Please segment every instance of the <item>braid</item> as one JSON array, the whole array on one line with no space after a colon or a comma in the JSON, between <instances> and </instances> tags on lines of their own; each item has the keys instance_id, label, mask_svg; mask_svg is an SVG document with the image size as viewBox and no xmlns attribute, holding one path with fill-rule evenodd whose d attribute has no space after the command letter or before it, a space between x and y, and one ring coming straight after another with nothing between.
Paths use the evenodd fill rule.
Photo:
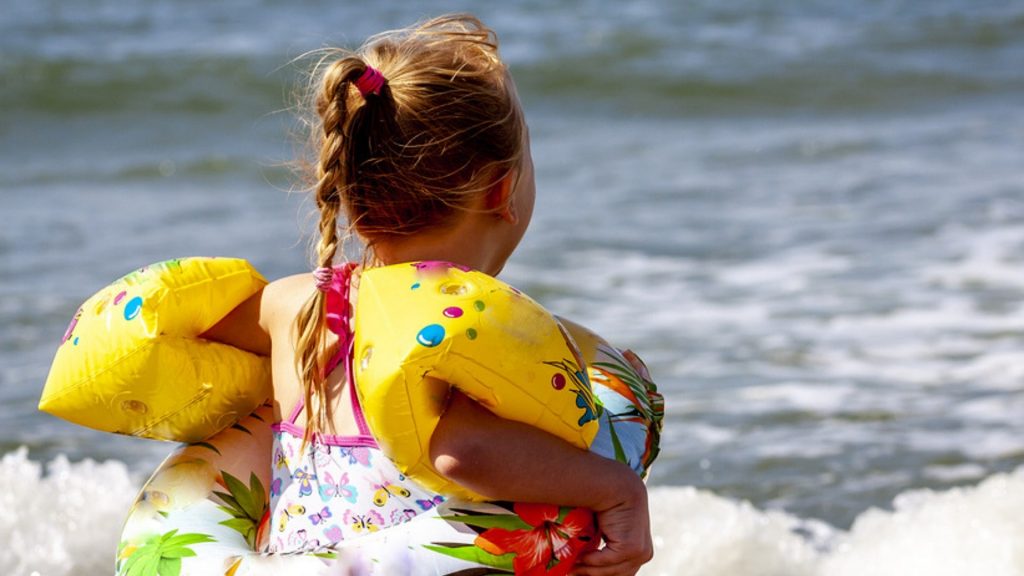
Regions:
<instances>
[{"instance_id":1,"label":"braid","mask_svg":"<svg viewBox=\"0 0 1024 576\"><path fill-rule=\"evenodd\" d=\"M356 58L345 58L330 65L323 75L322 86L316 105L322 128L322 134L317 169L317 180L314 196L320 215L318 226L319 240L316 247L317 267L332 267L340 243L337 219L342 212L341 197L353 181L352 117L358 115L359 109L354 115L349 108L349 88L355 78L365 70L366 65ZM325 377L327 349L326 340L326 294L318 290L306 302L296 320L296 365L305 400L306 432L303 440L304 444L330 420L330 408L327 400Z\"/></svg>"}]
</instances>

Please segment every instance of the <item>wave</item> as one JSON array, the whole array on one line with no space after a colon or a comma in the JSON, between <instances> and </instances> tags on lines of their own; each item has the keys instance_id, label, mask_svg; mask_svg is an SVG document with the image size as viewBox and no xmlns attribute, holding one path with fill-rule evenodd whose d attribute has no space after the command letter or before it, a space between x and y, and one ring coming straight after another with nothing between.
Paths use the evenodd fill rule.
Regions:
<instances>
[{"instance_id":1,"label":"wave","mask_svg":"<svg viewBox=\"0 0 1024 576\"><path fill-rule=\"evenodd\" d=\"M1024 91L1024 78L976 76L972 74L930 70L904 70L858 65L849 62L808 64L736 77L724 77L701 71L679 74L649 73L624 67L616 72L614 80L586 69L586 64L547 62L522 71L516 76L526 96L537 95L543 104L574 104L591 113L596 108L678 117L701 117L722 114L757 114L771 112L800 113L833 113L874 112L909 109L982 97L1010 96Z\"/></svg>"},{"instance_id":2,"label":"wave","mask_svg":"<svg viewBox=\"0 0 1024 576\"><path fill-rule=\"evenodd\" d=\"M796 12L784 6L758 3L687 5L686 10L659 3L648 6L650 13L622 17L614 21L587 17L576 23L582 34L546 35L537 49L512 65L525 97L579 106L682 117L773 112L833 112L905 110L994 96L1019 98L1024 82L1019 64L1024 26L1024 13L1019 6L962 6L956 1L918 5L840 6L834 3L807 2ZM558 20L567 26L574 15Z\"/></svg>"},{"instance_id":3,"label":"wave","mask_svg":"<svg viewBox=\"0 0 1024 576\"><path fill-rule=\"evenodd\" d=\"M917 490L904 492L895 499L890 510L872 509L861 512L849 532L838 530L820 521L800 518L781 512L759 510L747 503L731 501L693 488L653 488L651 494L656 556L641 573L646 575L733 576L902 576L908 574L926 574L930 576L958 576L965 574L1020 576L1024 573L1024 466L1013 473L993 475L977 485L941 491Z\"/></svg>"},{"instance_id":4,"label":"wave","mask_svg":"<svg viewBox=\"0 0 1024 576\"><path fill-rule=\"evenodd\" d=\"M730 500L692 487L654 487L650 492L655 559L640 572L647 576L719 576L828 576L928 574L932 576L983 574L990 576L1018 576L1024 573L1024 466L1015 472L992 475L976 485L939 492L924 490L906 491L894 500L891 510L870 509L861 513L848 533L813 519L802 519L784 512L760 510L748 503ZM0 571L10 576L109 575L123 516L141 483L123 462L113 461L98 463L87 459L73 464L60 455L45 466L30 459L26 448L7 453L0 462L0 492L6 513L0 516L0 539L10 544L0 550Z\"/></svg>"},{"instance_id":5,"label":"wave","mask_svg":"<svg viewBox=\"0 0 1024 576\"><path fill-rule=\"evenodd\" d=\"M721 67L674 70L668 55L642 63L609 60L599 52L513 65L513 72L527 105L586 113L614 112L687 118L725 114L862 112L882 112L982 98L1017 97L1024 89L1024 76L1017 73L981 74L967 62L960 66L898 66L888 62L860 61L856 57L808 56L795 63L767 60L758 66L732 65L724 58ZM0 94L0 105L23 114L68 118L95 116L141 119L150 114L184 114L196 123L201 118L236 114L250 117L265 115L293 103L300 72L297 67L274 68L286 63L238 56L187 60L170 54L115 62L92 62L69 58L56 60L28 58L0 64L0 78L9 88Z\"/></svg>"},{"instance_id":6,"label":"wave","mask_svg":"<svg viewBox=\"0 0 1024 576\"><path fill-rule=\"evenodd\" d=\"M195 179L229 176L250 177L255 173L272 182L286 181L290 173L282 163L259 162L243 156L209 155L201 157L165 159L147 157L107 159L105 163L89 162L90 158L69 160L59 172L42 163L35 165L23 165L20 170L0 174L0 183L12 188L33 189L33 193L38 193L38 186L58 186L68 181L73 181L79 184L106 184L117 183L128 184L149 183L173 177ZM143 189L139 193L145 193L149 190Z\"/></svg>"},{"instance_id":7,"label":"wave","mask_svg":"<svg viewBox=\"0 0 1024 576\"><path fill-rule=\"evenodd\" d=\"M0 464L0 484L5 512L0 517L0 540L9 543L0 548L0 571L11 576L26 576L105 575L111 572L121 524L139 486L124 463L113 461L97 463L89 459L71 464L66 457L58 456L47 465L45 476L41 464L28 459L26 448L5 454Z\"/></svg>"},{"instance_id":8,"label":"wave","mask_svg":"<svg viewBox=\"0 0 1024 576\"><path fill-rule=\"evenodd\" d=\"M653 3L647 13L582 20L571 10L553 10L542 18L506 17L497 19L507 30L502 43L526 101L581 112L613 111L686 117L740 113L890 111L992 96L1018 99L1024 88L1024 77L1018 64L1023 47L1024 13L1020 8L964 8L956 3L895 11L883 6L849 11L833 5L809 6L806 12L788 13L786 9L739 9L708 5L685 11L666 4ZM117 24L114 43L82 23L46 36L46 22L35 23L41 32L12 39L0 68L0 104L7 109L49 114L148 113L185 112L201 116L249 106L259 114L282 107L303 66L287 63L301 49L279 33L270 38L252 32L265 26L258 14L228 28L200 34L149 14L168 30L157 34L150 25ZM97 52L85 49L98 43Z\"/></svg>"},{"instance_id":9,"label":"wave","mask_svg":"<svg viewBox=\"0 0 1024 576\"><path fill-rule=\"evenodd\" d=\"M0 103L8 110L18 110L22 114L54 115L65 118L108 114L116 117L184 113L198 117L227 114L239 110L259 110L260 114L281 108L283 88L289 81L274 71L275 64L242 55L186 57L176 54L155 54L120 58L114 61L90 60L79 55L55 57L36 55L13 55L0 63L0 77L6 88L0 92Z\"/></svg>"}]
</instances>

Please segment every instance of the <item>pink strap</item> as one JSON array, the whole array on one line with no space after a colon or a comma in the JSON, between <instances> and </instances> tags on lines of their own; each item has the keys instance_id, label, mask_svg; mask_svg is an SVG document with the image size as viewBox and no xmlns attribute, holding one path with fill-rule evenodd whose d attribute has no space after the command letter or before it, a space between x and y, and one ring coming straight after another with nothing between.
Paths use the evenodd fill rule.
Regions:
<instances>
[{"instance_id":1,"label":"pink strap","mask_svg":"<svg viewBox=\"0 0 1024 576\"><path fill-rule=\"evenodd\" d=\"M328 329L339 337L338 350L328 363L324 377L329 374L340 364L344 362L352 409L361 436L369 436L370 433L355 390L354 375L352 359L354 343L354 339L350 329L350 322L352 310L350 299L351 279L356 263L347 263L333 269L329 286L326 290L326 322ZM287 422L294 425L299 415L304 408L304 399L300 397L290 414Z\"/></svg>"},{"instance_id":2,"label":"pink strap","mask_svg":"<svg viewBox=\"0 0 1024 576\"><path fill-rule=\"evenodd\" d=\"M354 337L353 339L353 346L350 346L349 352L345 357L347 383L350 394L350 400L353 414L355 419L361 436L372 437L365 419L358 397L356 389L353 366L354 346Z\"/></svg>"},{"instance_id":3,"label":"pink strap","mask_svg":"<svg viewBox=\"0 0 1024 576\"><path fill-rule=\"evenodd\" d=\"M326 300L326 310L325 317L327 326L330 331L339 336L339 351L343 351L350 337L349 332L349 321L351 317L351 306L349 302L349 295L352 273L356 265L355 263L348 263L335 268L334 273L325 294Z\"/></svg>"},{"instance_id":4,"label":"pink strap","mask_svg":"<svg viewBox=\"0 0 1024 576\"><path fill-rule=\"evenodd\" d=\"M300 397L299 399L293 408L287 420L287 422L291 424L295 424L298 416L304 408L304 398Z\"/></svg>"},{"instance_id":5,"label":"pink strap","mask_svg":"<svg viewBox=\"0 0 1024 576\"><path fill-rule=\"evenodd\" d=\"M330 331L339 336L338 350L328 363L323 378L332 372L339 364L347 353L350 346L349 328L351 313L351 307L348 299L352 273L356 265L355 263L347 263L330 269L319 269L314 272L317 288L325 292L326 302L325 322ZM300 398L290 413L287 421L293 425L304 407L304 399Z\"/></svg>"}]
</instances>

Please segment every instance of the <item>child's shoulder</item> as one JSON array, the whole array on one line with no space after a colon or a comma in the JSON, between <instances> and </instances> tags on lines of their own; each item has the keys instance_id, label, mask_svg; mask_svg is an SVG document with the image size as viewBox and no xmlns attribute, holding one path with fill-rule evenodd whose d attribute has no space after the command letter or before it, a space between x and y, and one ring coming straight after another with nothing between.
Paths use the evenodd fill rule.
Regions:
<instances>
[{"instance_id":1,"label":"child's shoulder","mask_svg":"<svg viewBox=\"0 0 1024 576\"><path fill-rule=\"evenodd\" d=\"M238 305L212 327L202 334L203 338L227 344L260 355L269 355L271 340L282 334L286 334L295 317L314 289L312 274L306 273L289 276L273 281Z\"/></svg>"},{"instance_id":2,"label":"child's shoulder","mask_svg":"<svg viewBox=\"0 0 1024 576\"><path fill-rule=\"evenodd\" d=\"M296 297L300 296L307 297L314 288L314 279L312 273L306 272L283 277L272 281L265 287L265 291L270 294L283 298L291 296Z\"/></svg>"},{"instance_id":3,"label":"child's shoulder","mask_svg":"<svg viewBox=\"0 0 1024 576\"><path fill-rule=\"evenodd\" d=\"M280 278L269 283L263 290L262 307L266 316L272 320L284 319L288 321L292 320L311 295L315 289L314 279L311 273L301 273Z\"/></svg>"}]
</instances>

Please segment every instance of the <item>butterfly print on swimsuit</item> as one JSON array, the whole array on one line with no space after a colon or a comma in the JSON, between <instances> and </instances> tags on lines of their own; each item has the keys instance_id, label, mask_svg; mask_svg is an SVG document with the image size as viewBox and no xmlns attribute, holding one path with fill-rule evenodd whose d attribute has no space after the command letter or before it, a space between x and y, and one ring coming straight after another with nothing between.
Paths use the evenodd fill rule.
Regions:
<instances>
[{"instance_id":1,"label":"butterfly print on swimsuit","mask_svg":"<svg viewBox=\"0 0 1024 576\"><path fill-rule=\"evenodd\" d=\"M290 519L305 514L306 509L303 505L295 503L296 504L290 504L283 509L279 521L279 531L284 532Z\"/></svg>"},{"instance_id":2,"label":"butterfly print on swimsuit","mask_svg":"<svg viewBox=\"0 0 1024 576\"><path fill-rule=\"evenodd\" d=\"M321 500L325 502L333 498L343 498L351 503L355 503L357 499L357 490L355 486L349 483L348 473L343 473L337 483L330 472L324 472L321 481L318 485L318 489Z\"/></svg>"},{"instance_id":3,"label":"butterfly print on swimsuit","mask_svg":"<svg viewBox=\"0 0 1024 576\"><path fill-rule=\"evenodd\" d=\"M323 522L332 517L331 512L329 508L325 506L320 512L309 515L308 517L314 526L318 525Z\"/></svg>"},{"instance_id":4,"label":"butterfly print on swimsuit","mask_svg":"<svg viewBox=\"0 0 1024 576\"><path fill-rule=\"evenodd\" d=\"M375 490L373 501L374 505L381 507L385 506L390 498L395 496L403 498L409 498L412 494L407 488L386 479L382 476L379 482L372 485ZM400 480L404 480L404 476L400 475Z\"/></svg>"},{"instance_id":5,"label":"butterfly print on swimsuit","mask_svg":"<svg viewBox=\"0 0 1024 576\"><path fill-rule=\"evenodd\" d=\"M298 481L300 486L299 493L300 496L306 496L312 494L313 489L312 486L312 482L316 480L316 475L308 472L305 465L295 471L293 475L294 479Z\"/></svg>"},{"instance_id":6,"label":"butterfly print on swimsuit","mask_svg":"<svg viewBox=\"0 0 1024 576\"><path fill-rule=\"evenodd\" d=\"M293 549L306 549L319 547L320 543L318 539L310 539L306 530L304 529L300 529L288 537L288 546Z\"/></svg>"},{"instance_id":7,"label":"butterfly print on swimsuit","mask_svg":"<svg viewBox=\"0 0 1024 576\"><path fill-rule=\"evenodd\" d=\"M445 501L444 497L440 495L436 495L429 499L416 499L416 502L420 509L425 511L435 507Z\"/></svg>"},{"instance_id":8,"label":"butterfly print on swimsuit","mask_svg":"<svg viewBox=\"0 0 1024 576\"><path fill-rule=\"evenodd\" d=\"M341 457L348 457L348 464L359 464L365 467L369 467L372 465L371 458L371 453L368 448L358 446L356 447L339 447L338 452Z\"/></svg>"},{"instance_id":9,"label":"butterfly print on swimsuit","mask_svg":"<svg viewBox=\"0 0 1024 576\"><path fill-rule=\"evenodd\" d=\"M275 469L288 468L288 461L281 447L277 446L275 450Z\"/></svg>"},{"instance_id":10,"label":"butterfly print on swimsuit","mask_svg":"<svg viewBox=\"0 0 1024 576\"><path fill-rule=\"evenodd\" d=\"M341 541L344 539L344 535L343 531L340 526L336 524L333 524L325 530L324 534L332 543Z\"/></svg>"},{"instance_id":11,"label":"butterfly print on swimsuit","mask_svg":"<svg viewBox=\"0 0 1024 576\"><path fill-rule=\"evenodd\" d=\"M400 510L396 509L391 511L390 518L390 525L394 526L408 521L416 517L417 515L416 511L407 507L406 509Z\"/></svg>"},{"instance_id":12,"label":"butterfly print on swimsuit","mask_svg":"<svg viewBox=\"0 0 1024 576\"><path fill-rule=\"evenodd\" d=\"M366 532L367 533L379 531L384 522L384 518L375 511L371 510L364 514L357 514L346 510L343 520L346 524L350 525L355 532L360 533Z\"/></svg>"}]
</instances>

